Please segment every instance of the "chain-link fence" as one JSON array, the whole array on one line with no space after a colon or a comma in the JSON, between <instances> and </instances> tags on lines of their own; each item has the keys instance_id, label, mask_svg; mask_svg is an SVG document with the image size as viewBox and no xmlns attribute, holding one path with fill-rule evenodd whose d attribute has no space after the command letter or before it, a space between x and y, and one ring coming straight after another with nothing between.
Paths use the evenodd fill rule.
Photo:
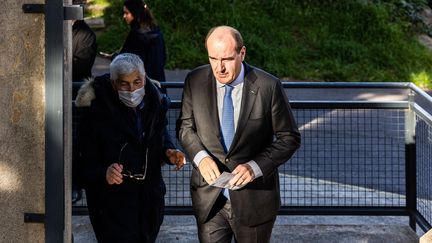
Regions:
<instances>
[{"instance_id":1,"label":"chain-link fence","mask_svg":"<svg viewBox=\"0 0 432 243\"><path fill-rule=\"evenodd\" d=\"M408 97L401 101L380 101L376 102L362 101L290 101L302 138L302 146L289 161L279 168L281 199L282 205L281 214L337 215L408 215L425 230L430 228L432 220L432 181L431 177L432 135L432 120L425 110L415 109L415 158L408 157L410 146L407 142L407 129L413 124L407 124L413 103ZM167 166L162 167L164 180L167 186L166 202L167 214L192 214L189 184L191 167L190 162L180 171L174 171L173 167ZM177 101L172 103L168 116L170 135L175 138L175 122L178 117L181 104ZM75 204L73 208L74 214L86 213L85 194L83 199ZM396 87L409 90L415 86L404 84ZM396 88L394 84L382 84L380 88ZM416 173L411 173L408 167L416 163ZM322 86L304 84L304 88L322 88ZM356 85L342 84L339 88L352 88ZM79 111L74 112L74 123L78 121ZM367 84L361 84L361 88L368 88ZM409 186L413 179L415 186ZM289 84L285 83L285 88L290 88ZM182 148L176 140L178 148ZM411 206L416 210L413 214ZM425 95L420 92L417 96ZM409 198L418 198L410 201Z\"/></svg>"}]
</instances>

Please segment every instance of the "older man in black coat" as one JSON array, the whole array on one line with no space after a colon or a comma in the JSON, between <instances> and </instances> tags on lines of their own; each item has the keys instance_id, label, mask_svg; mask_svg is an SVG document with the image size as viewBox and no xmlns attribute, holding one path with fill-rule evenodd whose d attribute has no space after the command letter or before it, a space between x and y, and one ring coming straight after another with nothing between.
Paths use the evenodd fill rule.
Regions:
<instances>
[{"instance_id":1,"label":"older man in black coat","mask_svg":"<svg viewBox=\"0 0 432 243\"><path fill-rule=\"evenodd\" d=\"M163 219L164 205L165 185L162 179L161 168L162 161L175 164L179 170L184 164L184 154L176 149L170 139L166 129L167 122L166 115L169 103L167 97L161 94L158 89L150 79L146 77L142 61L137 55L126 53L117 56L110 65L110 74L99 77L83 86L79 92L76 102L77 107L87 107L80 124L78 141L81 157L79 167L79 177L86 191L88 207L91 221L97 238L99 242L120 243L126 242L137 243L155 241Z\"/></svg>"}]
</instances>

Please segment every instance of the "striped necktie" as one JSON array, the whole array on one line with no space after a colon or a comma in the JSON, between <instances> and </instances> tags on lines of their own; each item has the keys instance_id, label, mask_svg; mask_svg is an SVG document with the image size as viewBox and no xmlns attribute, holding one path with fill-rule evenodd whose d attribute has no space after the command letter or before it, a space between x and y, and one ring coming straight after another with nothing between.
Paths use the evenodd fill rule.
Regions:
<instances>
[{"instance_id":1,"label":"striped necktie","mask_svg":"<svg viewBox=\"0 0 432 243\"><path fill-rule=\"evenodd\" d=\"M225 85L225 92L223 104L222 117L222 132L224 147L226 152L228 152L231 146L233 140L234 134L234 110L233 103L231 95L234 87L233 86Z\"/></svg>"},{"instance_id":2,"label":"striped necktie","mask_svg":"<svg viewBox=\"0 0 432 243\"><path fill-rule=\"evenodd\" d=\"M231 95L234 87L233 86L225 85L225 92L223 105L222 116L222 132L224 148L226 152L228 152L231 146L234 135L234 110L233 103ZM227 188L223 189L223 195L229 200L230 200L229 191Z\"/></svg>"}]
</instances>

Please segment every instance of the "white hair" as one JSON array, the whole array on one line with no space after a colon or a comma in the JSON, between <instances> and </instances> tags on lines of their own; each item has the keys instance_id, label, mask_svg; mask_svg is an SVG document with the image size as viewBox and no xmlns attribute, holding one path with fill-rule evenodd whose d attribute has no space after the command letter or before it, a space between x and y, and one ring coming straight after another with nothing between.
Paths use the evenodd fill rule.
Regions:
<instances>
[{"instance_id":1,"label":"white hair","mask_svg":"<svg viewBox=\"0 0 432 243\"><path fill-rule=\"evenodd\" d=\"M141 77L143 78L145 77L145 73L144 64L140 57L137 55L130 53L124 53L117 55L112 61L110 65L110 78L111 80L116 81L122 76L130 74L136 71L138 71Z\"/></svg>"}]
</instances>

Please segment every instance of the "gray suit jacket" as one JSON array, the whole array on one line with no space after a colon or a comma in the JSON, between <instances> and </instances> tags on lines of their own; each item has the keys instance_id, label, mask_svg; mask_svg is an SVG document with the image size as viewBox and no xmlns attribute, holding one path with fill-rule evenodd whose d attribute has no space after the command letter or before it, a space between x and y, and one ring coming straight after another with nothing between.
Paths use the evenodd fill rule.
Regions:
<instances>
[{"instance_id":1,"label":"gray suit jacket","mask_svg":"<svg viewBox=\"0 0 432 243\"><path fill-rule=\"evenodd\" d=\"M280 207L280 200L278 167L289 160L300 145L300 136L287 98L279 80L275 77L259 69L245 64L245 76L240 114L236 131L231 147L227 154L224 152L217 109L216 81L208 64L195 69L188 74L185 81L181 113L177 123L178 137L189 158L193 159L199 151L204 150L208 152L218 164L220 171L232 171L237 165L254 160L263 172L263 176L255 180L239 190L230 191L231 204L235 215L243 224L251 226L263 223L275 217ZM209 186L194 165L191 178L191 194L195 215L199 223L205 222L221 190L220 188Z\"/></svg>"}]
</instances>

